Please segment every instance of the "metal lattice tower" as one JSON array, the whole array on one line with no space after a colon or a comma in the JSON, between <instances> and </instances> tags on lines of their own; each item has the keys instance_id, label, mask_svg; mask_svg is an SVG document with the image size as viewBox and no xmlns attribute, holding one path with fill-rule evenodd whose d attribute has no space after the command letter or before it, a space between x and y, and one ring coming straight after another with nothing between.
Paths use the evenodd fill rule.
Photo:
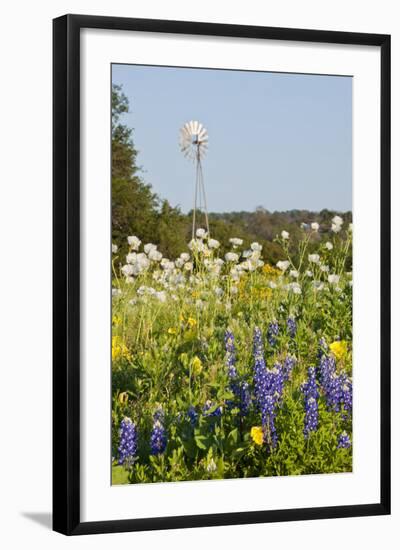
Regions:
<instances>
[{"instance_id":1,"label":"metal lattice tower","mask_svg":"<svg viewBox=\"0 0 400 550\"><path fill-rule=\"evenodd\" d=\"M196 228L196 212L199 211L198 221L201 220L201 213L204 213L206 228L208 235L210 235L208 217L206 196L204 182L202 166L202 160L207 152L208 144L208 136L207 131L203 125L197 121L190 121L183 125L180 131L180 141L179 139L180 148L185 157L195 162L196 168L194 202L192 228L192 238L195 238Z\"/></svg>"}]
</instances>

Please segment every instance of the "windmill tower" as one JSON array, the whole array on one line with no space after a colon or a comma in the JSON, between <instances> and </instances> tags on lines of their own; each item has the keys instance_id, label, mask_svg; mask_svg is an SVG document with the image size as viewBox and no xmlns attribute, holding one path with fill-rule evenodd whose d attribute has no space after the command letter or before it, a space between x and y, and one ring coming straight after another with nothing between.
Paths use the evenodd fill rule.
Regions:
<instances>
[{"instance_id":1,"label":"windmill tower","mask_svg":"<svg viewBox=\"0 0 400 550\"><path fill-rule=\"evenodd\" d=\"M208 144L208 136L207 131L201 123L197 121L189 121L180 130L180 141L179 139L180 148L185 157L195 162L195 186L192 231L192 239L194 239L196 231L196 212L198 212L197 222L201 224L202 213L203 213L208 236L210 235L208 217L206 196L204 182L202 166L202 160L207 152Z\"/></svg>"}]
</instances>

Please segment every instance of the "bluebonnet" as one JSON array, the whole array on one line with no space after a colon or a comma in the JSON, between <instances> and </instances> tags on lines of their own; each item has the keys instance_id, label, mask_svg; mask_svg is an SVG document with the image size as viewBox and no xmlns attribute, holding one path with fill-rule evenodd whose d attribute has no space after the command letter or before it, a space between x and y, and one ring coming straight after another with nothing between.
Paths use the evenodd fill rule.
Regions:
<instances>
[{"instance_id":1,"label":"bluebonnet","mask_svg":"<svg viewBox=\"0 0 400 550\"><path fill-rule=\"evenodd\" d=\"M351 413L352 407L352 383L351 379L344 374L341 374L341 401L343 405L343 411L344 411L342 415L344 419Z\"/></svg>"},{"instance_id":2,"label":"bluebonnet","mask_svg":"<svg viewBox=\"0 0 400 550\"><path fill-rule=\"evenodd\" d=\"M232 378L237 376L237 373L235 365L236 361L236 351L234 341L234 336L232 332L228 329L225 333L224 342L225 340L226 358L226 364L228 368L228 376Z\"/></svg>"},{"instance_id":3,"label":"bluebonnet","mask_svg":"<svg viewBox=\"0 0 400 550\"><path fill-rule=\"evenodd\" d=\"M278 336L279 332L279 326L277 321L273 321L269 324L267 332L267 337L268 341L271 346L275 346L276 344L276 337Z\"/></svg>"},{"instance_id":4,"label":"bluebonnet","mask_svg":"<svg viewBox=\"0 0 400 550\"><path fill-rule=\"evenodd\" d=\"M283 388L284 377L282 367L279 363L275 364L273 369L268 369L265 364L261 330L257 326L254 331L253 343L254 367L254 381L255 397L257 405L261 413L261 419L266 441L271 447L275 447L278 439L275 424L276 408L281 399Z\"/></svg>"},{"instance_id":5,"label":"bluebonnet","mask_svg":"<svg viewBox=\"0 0 400 550\"><path fill-rule=\"evenodd\" d=\"M240 380L232 380L230 384L230 390L234 393L236 400L227 401L227 406L230 408L237 406L240 412L240 416L245 416L248 412L250 407L251 401L251 395L249 385L246 381Z\"/></svg>"},{"instance_id":6,"label":"bluebonnet","mask_svg":"<svg viewBox=\"0 0 400 550\"><path fill-rule=\"evenodd\" d=\"M159 421L162 423L164 422L164 412L161 406L159 405L158 404L156 411L154 412L153 419L154 422Z\"/></svg>"},{"instance_id":7,"label":"bluebonnet","mask_svg":"<svg viewBox=\"0 0 400 550\"><path fill-rule=\"evenodd\" d=\"M321 386L325 395L326 403L328 409L334 412L340 412L343 406L342 416L345 418L351 413L352 407L352 380L344 373L338 374L337 371L335 358L331 355L321 355L319 365L319 374Z\"/></svg>"},{"instance_id":8,"label":"bluebonnet","mask_svg":"<svg viewBox=\"0 0 400 550\"><path fill-rule=\"evenodd\" d=\"M285 359L283 363L282 371L283 373L283 377L284 381L288 380L290 377L293 369L296 364L297 361L295 357L288 355Z\"/></svg>"},{"instance_id":9,"label":"bluebonnet","mask_svg":"<svg viewBox=\"0 0 400 550\"><path fill-rule=\"evenodd\" d=\"M214 404L211 400L207 400L204 405L203 408L203 415L206 417L212 417L217 418L221 417L222 413L222 406L215 407L215 402Z\"/></svg>"},{"instance_id":10,"label":"bluebonnet","mask_svg":"<svg viewBox=\"0 0 400 550\"><path fill-rule=\"evenodd\" d=\"M254 330L253 342L254 370L254 381L255 397L258 404L261 409L262 403L265 393L266 379L266 366L264 358L264 350L261 331L257 326Z\"/></svg>"},{"instance_id":11,"label":"bluebonnet","mask_svg":"<svg viewBox=\"0 0 400 550\"><path fill-rule=\"evenodd\" d=\"M165 451L167 443L167 434L166 430L164 426L164 415L163 410L159 408L155 413L153 417L153 426L150 437L150 446L152 455L157 455L161 454Z\"/></svg>"},{"instance_id":12,"label":"bluebonnet","mask_svg":"<svg viewBox=\"0 0 400 550\"><path fill-rule=\"evenodd\" d=\"M283 366L279 363L275 363L272 369L272 375L273 373L271 392L273 391L277 402L281 402L284 386L284 379L285 381Z\"/></svg>"},{"instance_id":13,"label":"bluebonnet","mask_svg":"<svg viewBox=\"0 0 400 550\"><path fill-rule=\"evenodd\" d=\"M187 411L187 415L189 419L192 426L193 427L197 424L198 414L195 407L192 405L190 405Z\"/></svg>"},{"instance_id":14,"label":"bluebonnet","mask_svg":"<svg viewBox=\"0 0 400 550\"><path fill-rule=\"evenodd\" d=\"M304 395L305 416L303 433L306 438L308 438L311 432L317 430L318 424L318 399L319 395L316 378L316 372L314 367L309 367L307 381L302 386L302 391Z\"/></svg>"},{"instance_id":15,"label":"bluebonnet","mask_svg":"<svg viewBox=\"0 0 400 550\"><path fill-rule=\"evenodd\" d=\"M340 389L340 380L336 372L336 362L333 356L329 355L321 355L319 366L319 374L321 386L324 392L327 406L329 410L337 412L340 410L340 398L341 394Z\"/></svg>"},{"instance_id":16,"label":"bluebonnet","mask_svg":"<svg viewBox=\"0 0 400 550\"><path fill-rule=\"evenodd\" d=\"M236 398L226 403L229 408L238 407L242 416L246 415L249 409L251 398L248 383L239 379L235 364L236 362L236 352L233 333L228 329L225 333L224 342L225 340L226 358L226 362L228 373L230 389Z\"/></svg>"},{"instance_id":17,"label":"bluebonnet","mask_svg":"<svg viewBox=\"0 0 400 550\"><path fill-rule=\"evenodd\" d=\"M137 453L138 447L138 432L135 424L130 418L126 417L121 421L119 433L120 437L118 449L119 457L118 462L120 465L124 465L128 466L132 465L135 459Z\"/></svg>"},{"instance_id":18,"label":"bluebonnet","mask_svg":"<svg viewBox=\"0 0 400 550\"><path fill-rule=\"evenodd\" d=\"M294 317L290 316L287 320L287 330L290 337L293 338L295 337L297 330L297 326Z\"/></svg>"},{"instance_id":19,"label":"bluebonnet","mask_svg":"<svg viewBox=\"0 0 400 550\"><path fill-rule=\"evenodd\" d=\"M340 448L350 448L351 444L351 442L347 432L345 432L345 431L341 433L338 439L338 443L337 447Z\"/></svg>"}]
</instances>

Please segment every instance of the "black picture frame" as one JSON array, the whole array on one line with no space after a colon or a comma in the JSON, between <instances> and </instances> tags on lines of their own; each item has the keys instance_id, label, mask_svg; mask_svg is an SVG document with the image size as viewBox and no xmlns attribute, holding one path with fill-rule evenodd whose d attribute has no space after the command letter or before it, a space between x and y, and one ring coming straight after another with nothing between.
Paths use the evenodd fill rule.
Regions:
<instances>
[{"instance_id":1,"label":"black picture frame","mask_svg":"<svg viewBox=\"0 0 400 550\"><path fill-rule=\"evenodd\" d=\"M385 35L208 23L77 15L66 15L53 20L53 296L53 530L70 535L257 523L390 514L390 35ZM369 46L379 46L381 51L381 133L380 137L381 249L381 328L380 399L381 407L380 478L381 490L380 501L369 504L198 515L90 522L81 522L80 517L80 31L85 28L107 29L229 37L267 39Z\"/></svg>"}]
</instances>

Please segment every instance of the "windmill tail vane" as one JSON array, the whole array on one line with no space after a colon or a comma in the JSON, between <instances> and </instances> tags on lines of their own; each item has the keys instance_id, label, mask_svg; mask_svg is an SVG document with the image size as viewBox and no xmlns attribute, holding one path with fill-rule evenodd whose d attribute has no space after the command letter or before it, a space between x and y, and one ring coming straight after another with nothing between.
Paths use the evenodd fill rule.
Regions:
<instances>
[{"instance_id":1,"label":"windmill tail vane","mask_svg":"<svg viewBox=\"0 0 400 550\"><path fill-rule=\"evenodd\" d=\"M206 129L199 121L189 121L183 125L180 131L180 148L184 156L195 163L195 184L194 201L192 225L192 239L194 239L196 232L196 223L201 223L203 213L208 236L210 236L206 196L202 166L202 160L207 152L208 144L208 134Z\"/></svg>"}]
</instances>

